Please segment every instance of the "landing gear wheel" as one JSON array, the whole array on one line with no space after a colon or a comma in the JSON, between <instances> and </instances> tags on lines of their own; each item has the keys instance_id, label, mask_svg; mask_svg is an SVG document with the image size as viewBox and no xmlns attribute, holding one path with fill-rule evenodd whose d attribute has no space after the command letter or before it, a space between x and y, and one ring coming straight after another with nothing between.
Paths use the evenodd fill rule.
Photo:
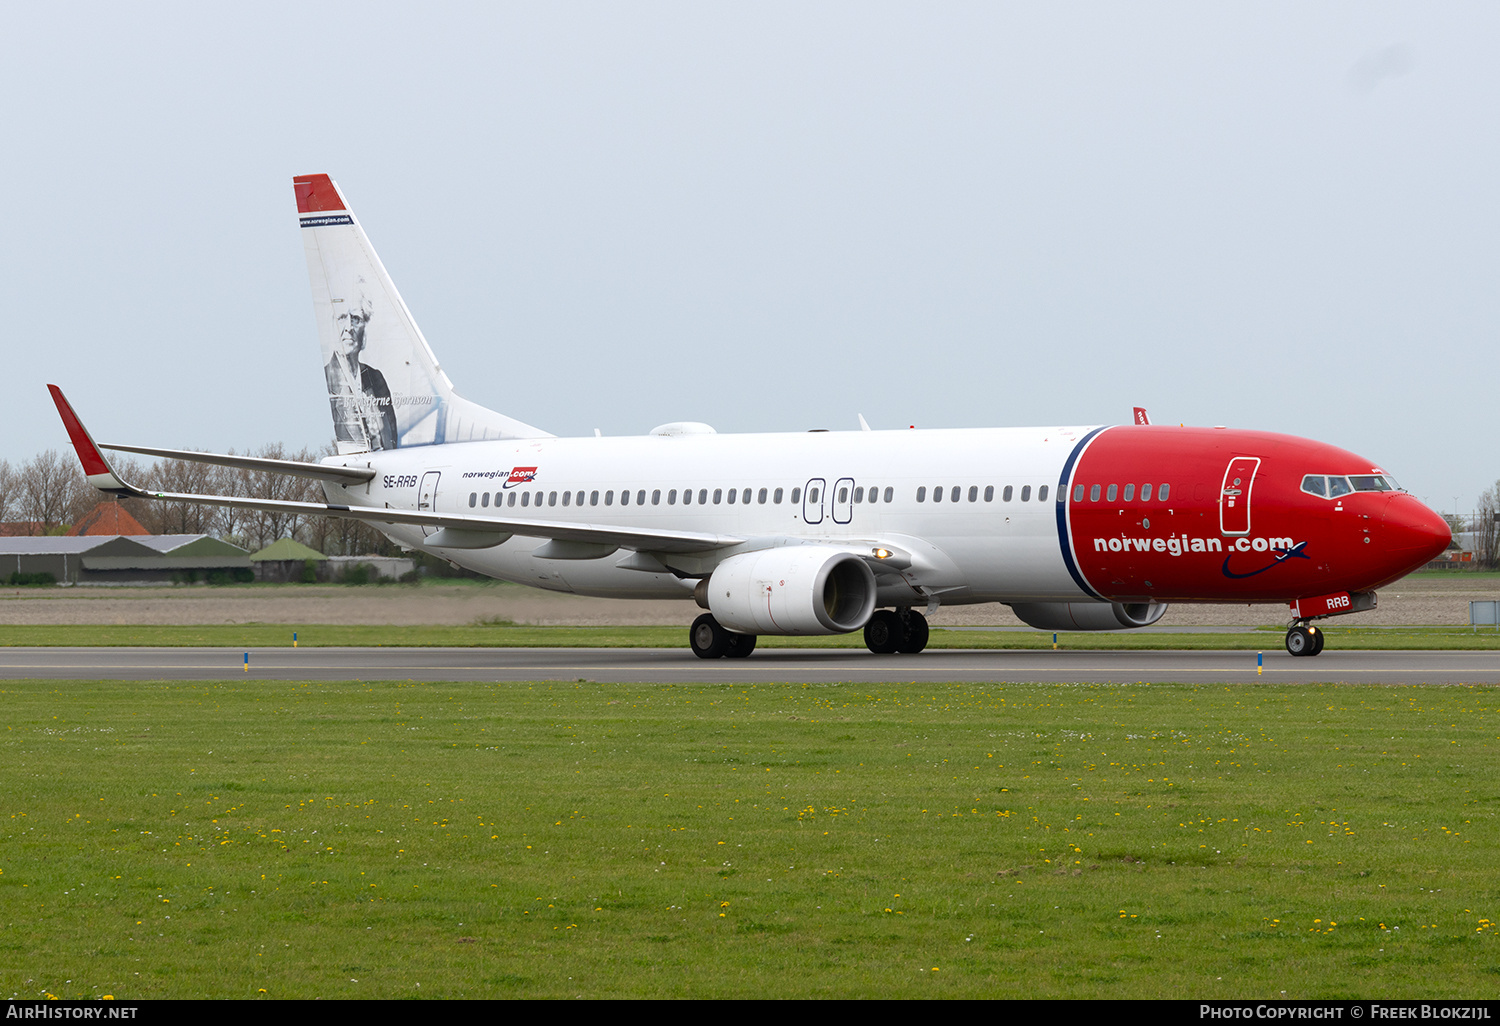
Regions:
<instances>
[{"instance_id":1,"label":"landing gear wheel","mask_svg":"<svg viewBox=\"0 0 1500 1026\"><path fill-rule=\"evenodd\" d=\"M928 642L930 632L928 622L924 615L911 610L907 615L906 624L906 631L898 650L903 653L916 654L924 650Z\"/></svg>"},{"instance_id":2,"label":"landing gear wheel","mask_svg":"<svg viewBox=\"0 0 1500 1026\"><path fill-rule=\"evenodd\" d=\"M716 620L711 614L702 614L694 621L690 629L690 645L694 654L703 659L714 659L722 657L728 653L731 635Z\"/></svg>"},{"instance_id":3,"label":"landing gear wheel","mask_svg":"<svg viewBox=\"0 0 1500 1026\"><path fill-rule=\"evenodd\" d=\"M1309 656L1315 654L1315 647L1317 643L1315 639L1318 635L1313 633L1306 626L1296 625L1288 629L1285 641L1285 647L1289 654L1295 657Z\"/></svg>"},{"instance_id":4,"label":"landing gear wheel","mask_svg":"<svg viewBox=\"0 0 1500 1026\"><path fill-rule=\"evenodd\" d=\"M738 634L727 631L728 643L725 656L731 658L746 658L756 649L757 636L749 634Z\"/></svg>"},{"instance_id":5,"label":"landing gear wheel","mask_svg":"<svg viewBox=\"0 0 1500 1026\"><path fill-rule=\"evenodd\" d=\"M1310 654L1312 656L1318 656L1323 650L1326 636L1324 632L1315 628L1309 628L1312 634L1314 641L1314 647Z\"/></svg>"},{"instance_id":6,"label":"landing gear wheel","mask_svg":"<svg viewBox=\"0 0 1500 1026\"><path fill-rule=\"evenodd\" d=\"M904 627L898 614L892 610L877 610L871 617L864 629L864 638L867 648L874 654L892 654L898 651L905 632Z\"/></svg>"}]
</instances>

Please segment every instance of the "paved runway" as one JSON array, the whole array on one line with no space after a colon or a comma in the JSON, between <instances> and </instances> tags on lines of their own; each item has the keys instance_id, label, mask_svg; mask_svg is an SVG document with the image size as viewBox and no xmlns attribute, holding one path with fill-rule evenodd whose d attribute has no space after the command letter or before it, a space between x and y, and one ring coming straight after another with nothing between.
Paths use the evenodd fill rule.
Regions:
<instances>
[{"instance_id":1,"label":"paved runway","mask_svg":"<svg viewBox=\"0 0 1500 1026\"><path fill-rule=\"evenodd\" d=\"M747 659L702 661L685 649L315 648L250 650L249 671L244 670L244 651L218 648L45 648L0 648L0 679L22 678L148 680L160 679L275 680L583 680L603 682L885 682L968 681L1264 683L1500 684L1500 652L1327 651L1315 658L1292 658L1279 648L1266 650L1263 672L1257 676L1255 652L1197 651L1058 651L934 650L919 655L877 656L861 650L760 649Z\"/></svg>"}]
</instances>

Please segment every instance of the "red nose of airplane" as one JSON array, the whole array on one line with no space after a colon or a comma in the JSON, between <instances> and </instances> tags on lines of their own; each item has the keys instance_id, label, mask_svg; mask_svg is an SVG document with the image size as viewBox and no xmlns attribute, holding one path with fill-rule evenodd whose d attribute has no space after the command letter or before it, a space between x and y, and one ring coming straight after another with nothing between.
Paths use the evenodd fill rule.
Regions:
<instances>
[{"instance_id":1,"label":"red nose of airplane","mask_svg":"<svg viewBox=\"0 0 1500 1026\"><path fill-rule=\"evenodd\" d=\"M1451 531L1446 521L1415 498L1405 493L1397 493L1388 502L1383 519L1382 541L1385 554L1389 559L1392 571L1398 574L1410 573L1440 555L1451 541Z\"/></svg>"}]
</instances>

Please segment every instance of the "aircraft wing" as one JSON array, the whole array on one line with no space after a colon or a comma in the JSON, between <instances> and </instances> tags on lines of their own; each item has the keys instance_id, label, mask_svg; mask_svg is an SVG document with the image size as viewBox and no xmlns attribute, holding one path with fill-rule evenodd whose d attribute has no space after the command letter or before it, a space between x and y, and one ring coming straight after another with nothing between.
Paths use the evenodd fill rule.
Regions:
<instances>
[{"instance_id":1,"label":"aircraft wing","mask_svg":"<svg viewBox=\"0 0 1500 1026\"><path fill-rule=\"evenodd\" d=\"M373 479L375 472L371 469L245 456L216 454L196 451L159 448L107 443L98 443L99 448L240 469L246 469L326 480L345 485L361 484Z\"/></svg>"},{"instance_id":2,"label":"aircraft wing","mask_svg":"<svg viewBox=\"0 0 1500 1026\"><path fill-rule=\"evenodd\" d=\"M126 482L107 460L62 393L54 384L48 386L90 484L101 491L141 498L219 506L349 518L380 524L409 524L439 528L452 544L445 547L435 534L429 541L437 547L478 548L498 544L511 535L653 552L700 552L733 546L745 541L738 537L706 533L490 517L324 503L148 491ZM146 450L130 449L164 455L175 450ZM253 461L257 463L280 463L285 461ZM322 465L294 464L303 468Z\"/></svg>"}]
</instances>

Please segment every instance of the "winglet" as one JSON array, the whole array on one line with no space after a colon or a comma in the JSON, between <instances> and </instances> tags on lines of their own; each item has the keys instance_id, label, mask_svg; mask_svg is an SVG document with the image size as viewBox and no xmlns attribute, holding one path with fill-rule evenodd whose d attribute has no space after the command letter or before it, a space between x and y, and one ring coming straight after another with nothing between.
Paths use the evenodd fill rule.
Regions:
<instances>
[{"instance_id":1,"label":"winglet","mask_svg":"<svg viewBox=\"0 0 1500 1026\"><path fill-rule=\"evenodd\" d=\"M1133 407L1134 421L1135 425L1149 425L1150 423L1146 409L1142 407Z\"/></svg>"},{"instance_id":2,"label":"winglet","mask_svg":"<svg viewBox=\"0 0 1500 1026\"><path fill-rule=\"evenodd\" d=\"M49 383L49 390L90 484L101 491L132 494L134 490L115 473L59 388Z\"/></svg>"}]
</instances>

